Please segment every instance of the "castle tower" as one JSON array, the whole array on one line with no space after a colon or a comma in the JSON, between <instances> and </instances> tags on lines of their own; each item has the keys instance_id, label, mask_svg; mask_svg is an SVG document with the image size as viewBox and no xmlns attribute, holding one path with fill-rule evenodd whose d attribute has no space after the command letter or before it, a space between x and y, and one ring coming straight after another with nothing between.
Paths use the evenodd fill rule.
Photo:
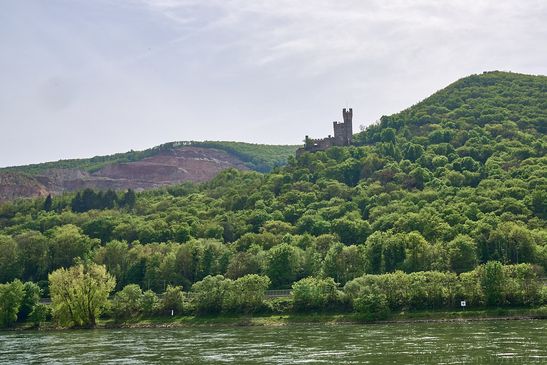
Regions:
<instances>
[{"instance_id":1,"label":"castle tower","mask_svg":"<svg viewBox=\"0 0 547 365\"><path fill-rule=\"evenodd\" d=\"M353 113L352 108L346 109L345 107L343 110L343 117L345 129L345 141L346 145L351 145L352 141L353 130L352 125L352 121Z\"/></svg>"},{"instance_id":2,"label":"castle tower","mask_svg":"<svg viewBox=\"0 0 547 365\"><path fill-rule=\"evenodd\" d=\"M296 153L297 157L301 156L306 151L310 152L323 151L333 146L348 146L352 144L352 134L353 136L352 122L353 112L351 108L347 109L343 107L342 115L343 113L343 122L334 121L333 124L334 136L329 135L327 138L317 139L312 139L305 135L304 147L298 149Z\"/></svg>"}]
</instances>

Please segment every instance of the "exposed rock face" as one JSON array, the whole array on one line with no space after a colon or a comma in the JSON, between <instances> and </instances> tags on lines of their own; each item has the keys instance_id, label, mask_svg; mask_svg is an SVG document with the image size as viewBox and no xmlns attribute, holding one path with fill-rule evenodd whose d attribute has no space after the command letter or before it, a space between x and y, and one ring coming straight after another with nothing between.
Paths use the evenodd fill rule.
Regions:
<instances>
[{"instance_id":1,"label":"exposed rock face","mask_svg":"<svg viewBox=\"0 0 547 365\"><path fill-rule=\"evenodd\" d=\"M0 202L20 197L44 196L49 193L59 194L65 191L73 191L86 188L119 190L131 188L137 190L141 190L179 183L184 181L201 182L210 180L221 171L228 168L234 168L242 170L249 170L242 161L224 151L209 148L191 147L182 147L175 149L161 152L154 156L133 162L112 164L92 173L75 169L51 169L40 175L32 176L15 173L0 173Z\"/></svg>"},{"instance_id":2,"label":"exposed rock face","mask_svg":"<svg viewBox=\"0 0 547 365\"><path fill-rule=\"evenodd\" d=\"M2 173L0 176L0 201L4 201L14 199L18 197L39 196L46 196L48 192L47 188L32 177L23 174L15 173Z\"/></svg>"}]
</instances>

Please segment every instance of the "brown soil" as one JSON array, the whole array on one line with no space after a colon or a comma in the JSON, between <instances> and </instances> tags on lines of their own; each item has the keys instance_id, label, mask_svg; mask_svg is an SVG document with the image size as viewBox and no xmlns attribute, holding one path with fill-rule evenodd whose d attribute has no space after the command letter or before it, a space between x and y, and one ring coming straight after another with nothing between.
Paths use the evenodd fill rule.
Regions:
<instances>
[{"instance_id":1,"label":"brown soil","mask_svg":"<svg viewBox=\"0 0 547 365\"><path fill-rule=\"evenodd\" d=\"M29 197L44 196L49 193L58 194L67 191L73 191L86 188L124 190L130 188L136 190L142 190L179 183L186 181L199 182L210 180L221 171L228 168L234 168L242 170L248 170L243 161L224 151L209 148L191 147L181 147L176 149L161 152L154 156L138 161L126 163L117 163L108 165L94 173L90 173L76 169L51 169L40 175L32 177L17 173L6 173L0 174L0 201L10 200L19 197Z\"/></svg>"}]
</instances>

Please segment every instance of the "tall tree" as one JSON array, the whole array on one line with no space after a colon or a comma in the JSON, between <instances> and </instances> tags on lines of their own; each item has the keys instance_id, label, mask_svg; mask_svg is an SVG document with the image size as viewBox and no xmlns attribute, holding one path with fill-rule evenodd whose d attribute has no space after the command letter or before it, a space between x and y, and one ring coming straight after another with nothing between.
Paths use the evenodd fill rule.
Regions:
<instances>
[{"instance_id":1,"label":"tall tree","mask_svg":"<svg viewBox=\"0 0 547 365\"><path fill-rule=\"evenodd\" d=\"M49 193L44 202L44 210L48 212L51 211L52 207L52 200L51 193L50 195Z\"/></svg>"},{"instance_id":2,"label":"tall tree","mask_svg":"<svg viewBox=\"0 0 547 365\"><path fill-rule=\"evenodd\" d=\"M455 239L448 243L448 252L450 268L456 273L460 273L472 270L477 265L477 247L474 241L469 236L463 235L458 235Z\"/></svg>"},{"instance_id":3,"label":"tall tree","mask_svg":"<svg viewBox=\"0 0 547 365\"><path fill-rule=\"evenodd\" d=\"M60 324L68 326L93 327L96 325L96 320L105 309L108 303L108 296L115 286L115 280L111 275L107 273L105 266L94 264L84 264L80 263L68 269L62 268L55 271L49 275L50 289L54 317L58 320Z\"/></svg>"},{"instance_id":4,"label":"tall tree","mask_svg":"<svg viewBox=\"0 0 547 365\"><path fill-rule=\"evenodd\" d=\"M136 203L136 196L135 192L131 189L128 189L126 193L124 195L120 203L121 206L129 209L133 209Z\"/></svg>"},{"instance_id":5,"label":"tall tree","mask_svg":"<svg viewBox=\"0 0 547 365\"><path fill-rule=\"evenodd\" d=\"M19 312L25 293L23 283L17 279L12 282L4 284L0 284L0 327L8 327L13 325L17 321Z\"/></svg>"},{"instance_id":6,"label":"tall tree","mask_svg":"<svg viewBox=\"0 0 547 365\"><path fill-rule=\"evenodd\" d=\"M19 250L17 244L13 238L9 236L5 235L0 235L0 283L10 281L16 278L20 277L21 272L22 268L18 261L20 255Z\"/></svg>"},{"instance_id":7,"label":"tall tree","mask_svg":"<svg viewBox=\"0 0 547 365\"><path fill-rule=\"evenodd\" d=\"M482 266L479 271L481 285L486 298L486 304L491 305L503 305L505 296L504 292L505 288L506 280L503 265L497 261L490 261Z\"/></svg>"},{"instance_id":8,"label":"tall tree","mask_svg":"<svg viewBox=\"0 0 547 365\"><path fill-rule=\"evenodd\" d=\"M274 288L281 288L288 287L297 277L300 270L301 258L301 250L285 243L276 246L269 250L268 253L267 274L271 281Z\"/></svg>"}]
</instances>

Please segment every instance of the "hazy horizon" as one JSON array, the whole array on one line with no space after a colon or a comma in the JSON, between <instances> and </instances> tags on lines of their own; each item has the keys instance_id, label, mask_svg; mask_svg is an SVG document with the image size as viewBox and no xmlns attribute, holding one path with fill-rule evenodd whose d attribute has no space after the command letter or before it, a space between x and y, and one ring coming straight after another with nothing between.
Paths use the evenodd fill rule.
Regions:
<instances>
[{"instance_id":1,"label":"hazy horizon","mask_svg":"<svg viewBox=\"0 0 547 365\"><path fill-rule=\"evenodd\" d=\"M547 38L547 4L540 1L459 1L448 3L422 0L404 1L292 1L194 0L53 0L46 2L30 0L25 2L7 1L0 3L0 37L3 47L0 57L0 118L1 124L0 167L110 154L149 148L166 142L188 140L217 140L272 144L301 144L304 136L321 137L331 134L332 120L341 120L341 108L354 108L354 133L362 125L369 125L381 117L407 108L462 77L494 70L547 75L547 50L541 46Z\"/></svg>"}]
</instances>

